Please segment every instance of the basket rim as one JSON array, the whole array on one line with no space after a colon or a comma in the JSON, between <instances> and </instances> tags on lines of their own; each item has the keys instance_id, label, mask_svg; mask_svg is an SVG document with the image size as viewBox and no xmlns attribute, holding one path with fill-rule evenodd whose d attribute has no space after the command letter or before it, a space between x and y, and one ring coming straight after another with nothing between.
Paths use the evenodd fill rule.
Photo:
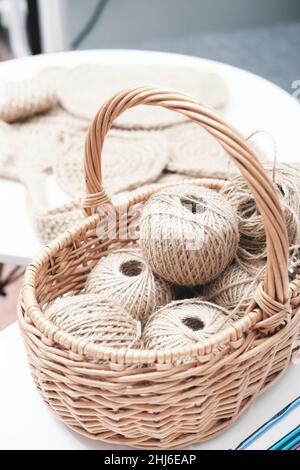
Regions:
<instances>
[{"instance_id":1,"label":"basket rim","mask_svg":"<svg viewBox=\"0 0 300 470\"><path fill-rule=\"evenodd\" d=\"M78 238L82 233L94 228L101 218L97 213L90 216L71 229L65 232L49 244L44 247L28 266L25 273L20 302L24 304L25 312L36 327L47 339L52 341L64 348L72 351L73 353L83 355L90 359L105 360L130 365L135 365L139 363L150 365L156 363L160 364L171 363L177 360L191 359L201 356L211 356L218 346L224 346L242 341L245 337L245 333L251 329L263 320L263 313L259 307L254 308L240 319L232 322L228 327L200 343L196 343L188 347L180 348L167 348L152 350L147 349L117 348L105 347L92 343L87 340L78 339L72 335L65 332L48 320L39 306L35 294L35 282L41 268L45 266L52 256L58 254L60 250L72 243L74 236ZM182 182L178 182L159 185L141 191L125 199L117 208L121 209L126 208L143 201L162 188L177 185ZM189 180L184 180L188 184L197 184L201 186L208 186L210 180L203 178L195 178L194 183ZM294 281L289 285L291 293L300 288L300 280ZM224 182L220 180L213 180L212 184L217 187Z\"/></svg>"}]
</instances>

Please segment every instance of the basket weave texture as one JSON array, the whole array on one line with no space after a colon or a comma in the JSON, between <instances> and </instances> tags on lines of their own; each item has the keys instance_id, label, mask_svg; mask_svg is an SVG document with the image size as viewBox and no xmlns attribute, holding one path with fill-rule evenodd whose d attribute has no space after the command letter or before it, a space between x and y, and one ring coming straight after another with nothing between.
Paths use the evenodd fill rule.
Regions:
<instances>
[{"instance_id":1,"label":"basket weave texture","mask_svg":"<svg viewBox=\"0 0 300 470\"><path fill-rule=\"evenodd\" d=\"M283 215L275 187L244 138L217 114L185 94L168 90L144 87L126 90L116 95L103 106L90 126L85 145L85 171L87 194L83 201L84 212L88 217L73 229L65 233L41 251L27 269L18 310L18 315L33 378L45 402L69 427L90 438L139 448L156 449L178 448L213 437L236 421L240 414L287 369L300 346L300 279L288 282L288 238ZM113 240L97 236L96 228L101 218L96 208L111 202L102 185L100 156L105 137L115 119L126 110L138 104L162 106L180 113L202 126L216 138L231 157L248 183L264 221L266 232L268 257L265 277L246 311L244 316L211 338L187 347L155 350L119 349L106 347L73 337L48 321L43 312L43 306L67 292L80 293L84 287L88 274L102 256L115 249L129 245L132 240L122 238L119 231ZM128 223L138 216L132 207L147 200L159 187L154 187L129 197L116 211L129 211ZM211 187L206 179L198 184Z\"/></svg>"}]
</instances>

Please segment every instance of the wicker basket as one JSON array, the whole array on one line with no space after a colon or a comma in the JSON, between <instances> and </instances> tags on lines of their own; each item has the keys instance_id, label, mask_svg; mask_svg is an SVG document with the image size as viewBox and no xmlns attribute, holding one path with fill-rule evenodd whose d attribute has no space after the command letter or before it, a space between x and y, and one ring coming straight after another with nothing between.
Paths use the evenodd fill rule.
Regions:
<instances>
[{"instance_id":1,"label":"wicker basket","mask_svg":"<svg viewBox=\"0 0 300 470\"><path fill-rule=\"evenodd\" d=\"M80 225L62 235L44 249L27 268L18 311L19 320L27 351L33 378L46 404L73 430L94 439L146 449L172 449L211 438L232 424L264 390L268 388L288 367L295 351L299 346L300 304L300 280L288 283L288 242L286 229L276 190L244 138L217 114L185 94L164 90L145 87L126 90L116 95L103 106L96 116L88 132L85 150L85 168L87 192L83 205L87 218ZM119 234L113 239L97 236L96 228L102 218L96 208L111 202L102 186L100 156L105 137L115 119L126 110L140 104L159 105L182 114L204 127L217 138L235 162L251 188L265 223L268 256L266 277L243 318L205 342L182 349L146 350L132 350L106 348L78 339L62 331L44 317L42 306L68 292L79 293L84 286L87 275L100 258L110 250L131 243ZM130 212L128 223L138 216L132 207L144 201L158 188L138 193L116 209L119 215L124 210ZM222 184L199 179L199 185L217 188ZM219 354L215 353L219 345L224 345Z\"/></svg>"}]
</instances>

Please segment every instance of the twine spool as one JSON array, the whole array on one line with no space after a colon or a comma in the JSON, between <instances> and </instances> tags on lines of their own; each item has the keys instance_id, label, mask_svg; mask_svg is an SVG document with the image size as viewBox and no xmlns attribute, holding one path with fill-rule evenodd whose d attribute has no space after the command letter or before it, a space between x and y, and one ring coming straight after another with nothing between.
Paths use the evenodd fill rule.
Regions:
<instances>
[{"instance_id":1,"label":"twine spool","mask_svg":"<svg viewBox=\"0 0 300 470\"><path fill-rule=\"evenodd\" d=\"M254 297L256 289L264 277L266 264L262 259L255 263L241 263L238 261L233 263L213 282L203 287L202 294L207 301L213 302L229 311L233 318L239 318L243 316L251 301ZM289 251L289 276L290 282L300 274L300 245L293 245Z\"/></svg>"},{"instance_id":2,"label":"twine spool","mask_svg":"<svg viewBox=\"0 0 300 470\"><path fill-rule=\"evenodd\" d=\"M191 346L196 343L200 343L216 334L230 324L228 317L228 312L224 309L218 306L202 300L189 299L170 303L152 315L144 330L143 337L144 346L148 349L175 348L179 348Z\"/></svg>"},{"instance_id":3,"label":"twine spool","mask_svg":"<svg viewBox=\"0 0 300 470\"><path fill-rule=\"evenodd\" d=\"M140 234L141 249L144 257L155 272L167 280L179 285L196 285L208 283L217 277L226 267L235 255L239 238L237 218L234 210L228 201L216 192L205 188L188 185L181 185L175 188L169 188L154 195L146 204L141 217Z\"/></svg>"},{"instance_id":4,"label":"twine spool","mask_svg":"<svg viewBox=\"0 0 300 470\"><path fill-rule=\"evenodd\" d=\"M245 180L239 176L226 183L222 189L221 192L237 210L239 222L239 229L241 236L240 240L239 255L242 259L258 259L266 257L266 236L262 218L256 207L255 201ZM281 165L276 168L275 181L282 206L285 216L290 245L296 243L299 235L300 195L299 189L300 181L300 172L291 166L287 165ZM272 167L266 167L271 178L272 175Z\"/></svg>"},{"instance_id":5,"label":"twine spool","mask_svg":"<svg viewBox=\"0 0 300 470\"><path fill-rule=\"evenodd\" d=\"M299 279L300 277L300 246L298 243L297 245L291 246L289 250L289 277L290 281L292 281L297 278Z\"/></svg>"},{"instance_id":6,"label":"twine spool","mask_svg":"<svg viewBox=\"0 0 300 470\"><path fill-rule=\"evenodd\" d=\"M87 341L109 347L126 348L140 348L141 324L132 318L125 310L115 303L92 294L88 295L84 295L71 296L58 299L47 306L44 312L47 318L63 331L72 335L79 339L87 340Z\"/></svg>"},{"instance_id":7,"label":"twine spool","mask_svg":"<svg viewBox=\"0 0 300 470\"><path fill-rule=\"evenodd\" d=\"M129 249L125 250L120 250L102 258L89 275L86 284L86 293L100 294L104 298L112 299L121 304L132 317L142 321L143 323L147 321L150 314L160 307L170 302L172 298L172 288L165 280L160 278L154 274L144 260L139 250L135 249Z\"/></svg>"},{"instance_id":8,"label":"twine spool","mask_svg":"<svg viewBox=\"0 0 300 470\"><path fill-rule=\"evenodd\" d=\"M265 265L266 264L262 262L246 267L246 265L241 265L234 262L213 282L203 287L203 295L206 300L213 302L229 311L234 318L239 318L244 314L252 299L259 283L263 280Z\"/></svg>"}]
</instances>

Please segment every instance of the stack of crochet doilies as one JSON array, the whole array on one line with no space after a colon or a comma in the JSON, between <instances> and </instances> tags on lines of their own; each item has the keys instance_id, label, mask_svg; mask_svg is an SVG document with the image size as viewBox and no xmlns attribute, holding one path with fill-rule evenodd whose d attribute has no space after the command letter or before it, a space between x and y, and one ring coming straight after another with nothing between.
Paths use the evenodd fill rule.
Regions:
<instances>
[{"instance_id":1,"label":"stack of crochet doilies","mask_svg":"<svg viewBox=\"0 0 300 470\"><path fill-rule=\"evenodd\" d=\"M35 227L42 241L47 242L81 219L80 200L85 190L83 167L83 150L85 137L89 123L105 100L120 89L145 83L182 90L195 96L206 105L222 110L226 106L227 96L226 85L222 78L213 73L196 70L173 67L151 67L83 65L73 68L47 68L30 80L0 83L0 176L17 180L26 185L32 200ZM203 129L188 121L182 116L167 110L150 106L139 106L121 116L116 122L105 143L103 154L103 179L108 191L112 196L121 192L135 190L149 184L191 177L227 178L236 172L221 146ZM58 185L71 200L59 207L52 207L45 194L45 180L50 174L54 176Z\"/></svg>"}]
</instances>

